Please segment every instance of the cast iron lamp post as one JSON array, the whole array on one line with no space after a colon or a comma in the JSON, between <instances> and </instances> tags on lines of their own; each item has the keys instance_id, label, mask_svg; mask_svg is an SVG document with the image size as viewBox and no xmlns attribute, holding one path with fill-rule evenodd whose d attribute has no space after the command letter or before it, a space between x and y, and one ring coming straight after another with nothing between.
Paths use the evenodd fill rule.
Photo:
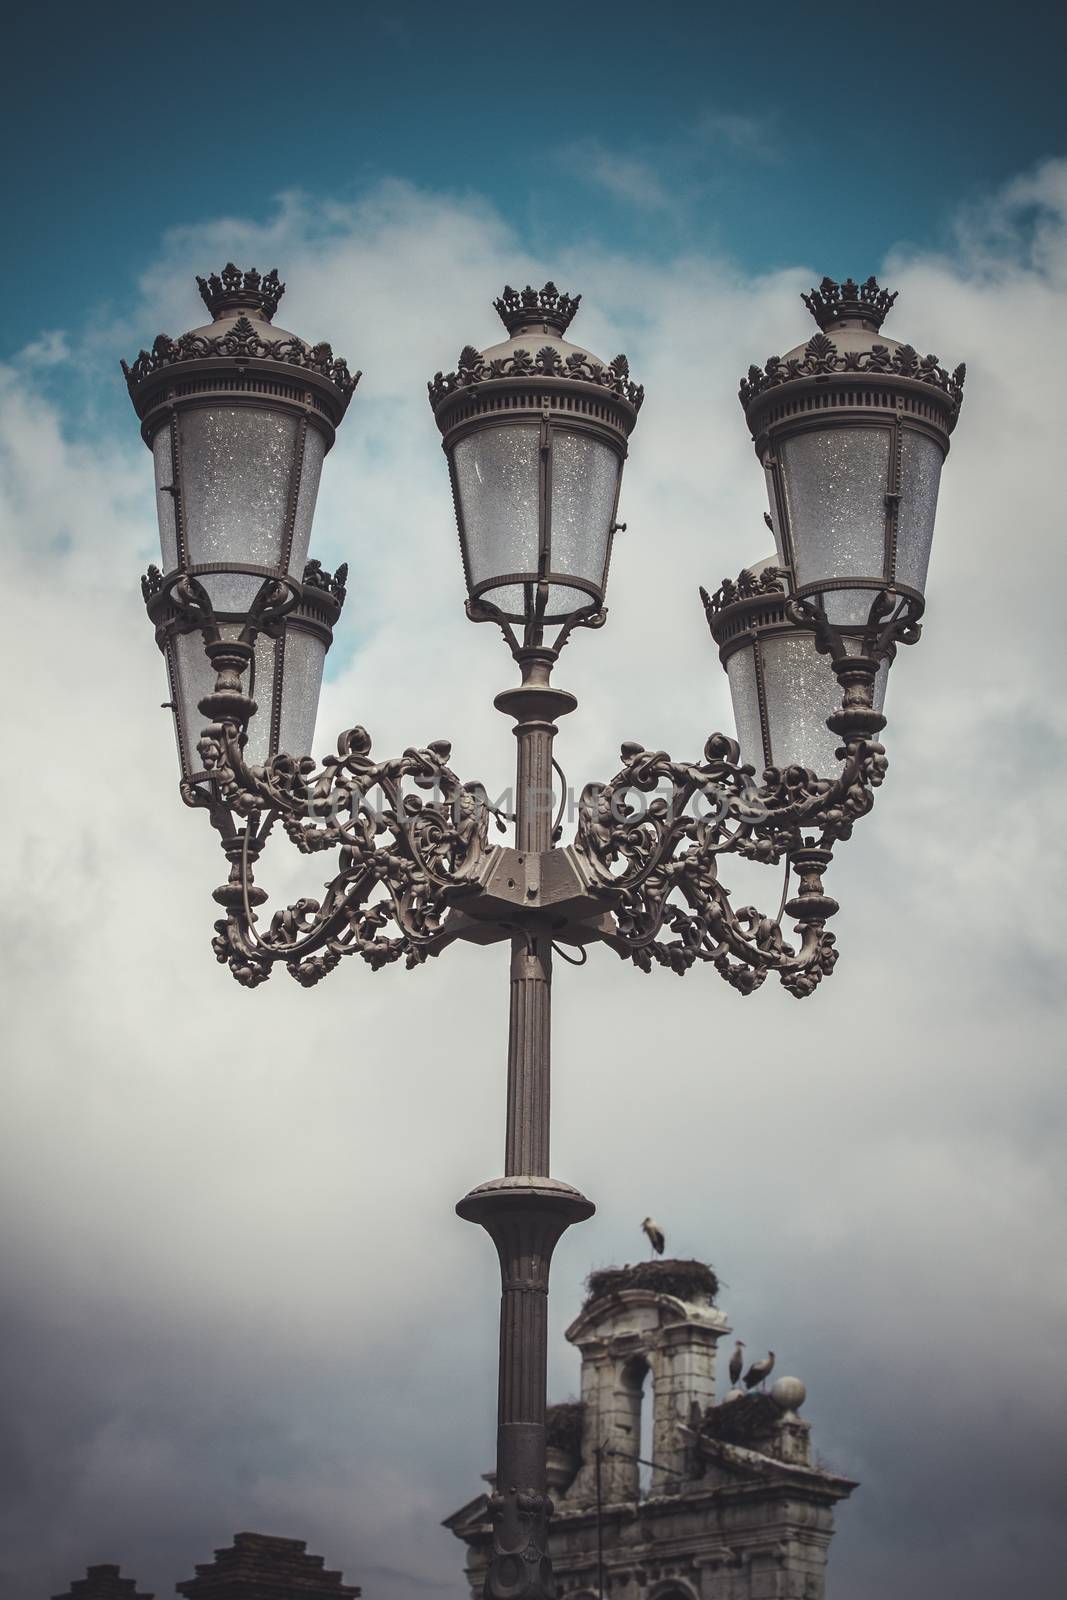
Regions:
<instances>
[{"instance_id":1,"label":"cast iron lamp post","mask_svg":"<svg viewBox=\"0 0 1067 1600\"><path fill-rule=\"evenodd\" d=\"M509 338L484 352L465 346L455 371L428 386L451 475L471 619L499 626L519 667L520 683L495 697L518 738L513 846L489 844L490 803L482 785L457 778L444 740L379 761L362 726L344 732L318 772L310 754L324 656L344 598L345 568L331 576L307 558L319 472L358 380L326 344L311 346L270 326L284 285L230 265L200 286L214 322L175 341L161 335L125 374L155 465L162 562L142 583L168 669L185 803L207 809L230 866L212 946L242 985L259 985L277 962L309 986L357 951L374 968L402 958L410 968L458 941L511 943L511 974L505 1174L464 1197L458 1214L487 1228L499 1252L502 1282L496 1489L490 1503L494 1532L485 1593L492 1600L551 1597L544 1431L548 1276L552 1251L567 1225L592 1215L592 1202L549 1174L549 1059L552 955L601 941L647 972L655 960L679 973L705 961L744 994L773 972L801 999L832 971L837 952L826 924L838 909L821 884L834 847L869 809L886 768L881 707L896 645L917 640L940 470L959 411L964 375L878 333L892 300L875 282L829 281L805 299L821 331L787 356L750 369L739 396L768 480L776 552L703 600L730 681L739 741L714 733L695 762L625 743L617 776L582 789L575 840L564 847L552 790L556 723L577 701L550 681L560 651L575 628L601 626L624 456L643 398L622 356L607 364L564 338L578 303L554 289L506 291L496 304ZM254 868L275 825L305 854L337 849L339 864L322 900L302 899L263 922ZM786 880L777 916L732 906L718 876L719 857L732 853L782 869Z\"/></svg>"}]
</instances>

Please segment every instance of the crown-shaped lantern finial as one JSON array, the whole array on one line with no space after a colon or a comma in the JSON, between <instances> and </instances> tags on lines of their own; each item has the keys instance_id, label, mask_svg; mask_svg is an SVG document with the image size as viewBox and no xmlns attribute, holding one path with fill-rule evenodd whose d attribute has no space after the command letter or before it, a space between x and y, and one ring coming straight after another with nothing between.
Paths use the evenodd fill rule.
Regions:
<instances>
[{"instance_id":1,"label":"crown-shaped lantern finial","mask_svg":"<svg viewBox=\"0 0 1067 1600\"><path fill-rule=\"evenodd\" d=\"M261 276L254 267L242 273L231 261L217 274L212 273L208 279L198 276L197 281L201 295L215 321L233 312L252 311L268 322L272 319L285 288L284 283L280 282L276 268Z\"/></svg>"},{"instance_id":2,"label":"crown-shaped lantern finial","mask_svg":"<svg viewBox=\"0 0 1067 1600\"><path fill-rule=\"evenodd\" d=\"M552 281L548 281L540 291L529 285L521 291L506 285L500 298L493 303L510 336L530 328L542 326L563 335L580 304L581 295L569 296L561 293Z\"/></svg>"},{"instance_id":3,"label":"crown-shaped lantern finial","mask_svg":"<svg viewBox=\"0 0 1067 1600\"><path fill-rule=\"evenodd\" d=\"M877 332L898 295L881 289L873 275L863 284L857 284L851 277L840 283L828 277L824 277L819 288L801 296L805 305L823 330L842 323L856 322Z\"/></svg>"}]
</instances>

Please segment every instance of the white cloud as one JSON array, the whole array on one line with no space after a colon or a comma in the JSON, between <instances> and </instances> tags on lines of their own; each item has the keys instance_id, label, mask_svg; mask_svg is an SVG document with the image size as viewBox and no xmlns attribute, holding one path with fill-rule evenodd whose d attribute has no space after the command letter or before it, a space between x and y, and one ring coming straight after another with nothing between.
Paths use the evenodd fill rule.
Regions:
<instances>
[{"instance_id":1,"label":"white cloud","mask_svg":"<svg viewBox=\"0 0 1067 1600\"><path fill-rule=\"evenodd\" d=\"M677 210L678 199L652 163L644 158L608 148L596 139L586 139L570 145L559 152L559 158L577 178L601 190L616 200L639 211L670 212Z\"/></svg>"},{"instance_id":2,"label":"white cloud","mask_svg":"<svg viewBox=\"0 0 1067 1600\"><path fill-rule=\"evenodd\" d=\"M495 1266L486 1240L451 1216L451 1201L500 1167L506 986L501 952L457 949L413 975L347 964L310 994L281 976L249 995L214 965L208 943L222 858L201 817L179 807L160 667L136 588L153 543L149 461L134 427L67 421L22 368L0 383L0 514L6 534L8 1080L0 1159L8 1285L10 1489L0 1521L12 1600L57 1591L89 1560L118 1559L159 1594L238 1525L298 1535L386 1600L439 1580L459 1600L461 1551L435 1522L476 1490L492 1455ZM560 1339L590 1265L633 1256L647 1210L666 1222L671 1248L715 1261L734 1323L808 1380L817 1445L865 1482L842 1516L832 1571L840 1593L992 1596L1009 1586L1014 1534L1051 1549L1045 1502L1064 1311L1055 1272L1063 1210L1062 1165L1049 1133L1061 1111L1063 917L1055 878L1064 715L1056 696L1064 547L1054 516L1067 260L1067 164L1049 164L968 219L966 253L891 261L897 331L969 367L967 400L946 471L923 643L896 664L888 705L890 781L832 871L843 957L833 981L802 1006L770 989L745 1001L708 973L641 976L603 952L557 981L555 1169L598 1200L598 1219L566 1237L556 1258L552 1379L557 1394L575 1388L573 1358ZM496 631L466 624L449 496L424 380L494 329L490 301L505 281L555 281L585 295L576 336L607 357L624 347L648 392L628 466L608 628L572 641L558 675L583 701L559 739L571 783L613 771L625 736L690 755L730 709L695 590L765 552L761 484L733 390L747 363L797 342L817 262L753 282L722 261L651 264L584 246L539 260L481 203L390 184L353 207L288 196L266 223L219 221L168 236L120 325L69 337L74 360L123 354L198 320L192 275L234 258L280 268L290 287L278 320L340 350L366 372L325 473L315 544L327 564L347 556L354 575L318 741L359 719L384 752L450 734L459 770L504 787L513 740L490 700L513 673ZM261 879L319 885L274 846Z\"/></svg>"},{"instance_id":3,"label":"white cloud","mask_svg":"<svg viewBox=\"0 0 1067 1600\"><path fill-rule=\"evenodd\" d=\"M14 356L15 364L27 364L41 368L45 368L64 364L69 360L70 348L66 332L58 329L51 329L43 332Z\"/></svg>"},{"instance_id":4,"label":"white cloud","mask_svg":"<svg viewBox=\"0 0 1067 1600\"><path fill-rule=\"evenodd\" d=\"M766 162L776 160L780 151L774 120L769 116L754 116L750 114L725 111L708 111L699 118L696 127L696 136L709 144L721 144L736 155Z\"/></svg>"}]
</instances>

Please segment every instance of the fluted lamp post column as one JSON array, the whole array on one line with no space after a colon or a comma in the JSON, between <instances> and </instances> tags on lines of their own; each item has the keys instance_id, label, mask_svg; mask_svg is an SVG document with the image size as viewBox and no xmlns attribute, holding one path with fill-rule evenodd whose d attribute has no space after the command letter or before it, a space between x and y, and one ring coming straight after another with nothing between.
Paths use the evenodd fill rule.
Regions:
<instances>
[{"instance_id":1,"label":"fluted lamp post column","mask_svg":"<svg viewBox=\"0 0 1067 1600\"><path fill-rule=\"evenodd\" d=\"M450 467L471 619L499 624L520 668L521 683L496 697L496 707L514 719L516 740L515 845L521 869L543 861L553 849L553 745L558 718L577 708L575 696L551 684L551 671L572 628L601 624L623 462L642 396L621 356L609 365L564 338L579 302L548 284L540 291L506 289L495 305L509 337L483 352L465 346L455 372L432 382L429 393ZM484 1593L493 1599L551 1596L545 1457L548 1282L552 1253L566 1226L593 1215L594 1205L576 1190L549 1177L552 919L538 903L543 895L539 869L525 874L526 917L511 935L510 1011L504 1177L478 1187L456 1206L460 1216L483 1225L497 1246L501 1277L497 1468L490 1509L495 1535Z\"/></svg>"},{"instance_id":2,"label":"fluted lamp post column","mask_svg":"<svg viewBox=\"0 0 1067 1600\"><path fill-rule=\"evenodd\" d=\"M575 837L565 845L553 791L555 731L577 700L551 680L560 652L576 630L602 626L624 459L643 398L622 355L607 363L565 337L579 302L555 288L506 290L496 304L508 337L483 351L466 345L453 372L436 374L428 390L451 478L470 618L501 630L520 677L494 700L517 737L512 844L489 842L494 813L482 784L457 776L444 738L382 758L361 724L344 730L320 768L310 754L322 666L344 595L345 568L332 576L307 557L319 473L358 378L331 351L271 326L283 284L232 264L200 285L213 322L175 340L163 335L124 372L155 466L162 561L142 579L146 603L167 668L185 803L206 809L230 868L215 896L214 955L249 990L280 966L309 989L354 955L374 969L401 960L411 969L457 945L509 945L510 996L504 1172L461 1199L456 1210L491 1234L501 1268L497 1465L485 1593L489 1600L552 1600L545 1438L548 1279L553 1250L568 1225L593 1214L590 1200L549 1173L552 951L579 962L599 943L645 973L658 964L679 975L706 964L743 996L774 975L801 1000L833 973L838 949L827 924L840 908L822 887L835 848L871 808L885 773L883 695L898 645L917 641L940 470L959 411L964 374L879 333L893 298L873 282L827 281L805 298L821 327L807 344L748 373L739 396L769 483L776 551L703 599L734 701L738 738L713 732L690 760L628 740L616 776L581 788ZM338 853L323 893L268 912L255 872L270 836L315 859ZM730 854L777 869L776 915L732 902L721 872Z\"/></svg>"}]
</instances>

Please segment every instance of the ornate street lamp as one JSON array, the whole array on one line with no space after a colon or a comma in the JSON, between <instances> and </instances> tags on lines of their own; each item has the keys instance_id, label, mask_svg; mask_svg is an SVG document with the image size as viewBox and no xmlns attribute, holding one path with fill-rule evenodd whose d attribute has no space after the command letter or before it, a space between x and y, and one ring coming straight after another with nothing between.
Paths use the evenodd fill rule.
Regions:
<instances>
[{"instance_id":1,"label":"ornate street lamp","mask_svg":"<svg viewBox=\"0 0 1067 1600\"><path fill-rule=\"evenodd\" d=\"M429 392L449 462L472 620L493 620L522 626L524 644L541 643L546 625L561 624L556 649L573 626L601 621L623 464L644 391L631 381L625 355L607 364L563 338L580 302L548 283L542 291L505 289L495 305L510 337L481 353L469 345L461 353L456 373L436 375Z\"/></svg>"},{"instance_id":2,"label":"ornate street lamp","mask_svg":"<svg viewBox=\"0 0 1067 1600\"><path fill-rule=\"evenodd\" d=\"M274 270L265 276L230 265L198 284L213 321L175 341L162 334L124 373L154 461L162 569L152 566L141 584L167 668L183 783L208 795L211 787L197 748L202 722L198 707L216 686L216 663L226 653L249 664L248 689L260 713L247 729L246 758L262 763L283 750L306 756L311 747L324 659L344 597L344 573L333 579L307 558L321 467L358 380L326 345L313 346L270 324L285 287Z\"/></svg>"},{"instance_id":3,"label":"ornate street lamp","mask_svg":"<svg viewBox=\"0 0 1067 1600\"><path fill-rule=\"evenodd\" d=\"M963 365L950 375L933 355L921 357L913 347L878 334L895 298L871 278L861 285L824 278L820 287L802 298L822 331L783 357L770 357L762 370L752 366L739 392L756 450L767 476L771 521L780 561L792 574L797 598L813 600L833 625L862 628L879 593L893 591L913 620L921 614L941 470L962 399Z\"/></svg>"},{"instance_id":4,"label":"ornate street lamp","mask_svg":"<svg viewBox=\"0 0 1067 1600\"><path fill-rule=\"evenodd\" d=\"M624 743L620 773L581 791L575 840L564 848L552 788L556 722L578 704L550 675L573 628L601 625L623 462L642 398L622 355L607 364L563 339L578 303L554 289L505 290L497 305L510 337L482 353L467 345L455 370L428 385L452 480L471 618L499 625L519 667L521 683L495 697L518 737L513 844L489 844L490 805L483 785L456 777L443 739L379 761L362 726L345 731L320 771L308 753L323 657L339 607L338 584L305 563L318 470L355 383L330 350L269 329L281 284L231 267L203 287L216 323L174 342L162 336L126 373L157 467L163 566L145 580L147 605L170 670L186 803L208 808L230 866L212 947L242 985L258 986L278 963L309 986L356 952L374 968L402 958L410 968L458 941L511 944L505 1175L473 1190L456 1209L488 1230L499 1252L502 1281L498 1440L493 1549L484 1592L492 1600L547 1600L552 1594L545 1467L547 1289L552 1250L567 1226L594 1211L581 1193L549 1175L549 1059L552 953L580 963L599 940L647 972L654 961L681 973L704 961L744 994L774 972L795 997L808 996L837 961L822 875L885 775L881 697L897 644L916 640L940 467L959 406L963 374L874 337L891 300L876 284L824 283L808 300L824 329L802 349L750 372L740 395L771 485L777 554L704 600L731 684L741 744L714 733L695 762ZM301 853L340 852L323 900L305 898L265 918L253 869L276 822ZM733 905L719 879L719 857L732 853L782 869L787 883L776 917Z\"/></svg>"},{"instance_id":5,"label":"ornate street lamp","mask_svg":"<svg viewBox=\"0 0 1067 1600\"><path fill-rule=\"evenodd\" d=\"M741 751L760 769L802 766L825 776L835 773L844 754L833 715L838 683L864 684L870 733L879 732L889 669L899 643L918 639L941 470L961 405L965 367L949 374L932 354L921 358L913 347L878 335L895 298L871 278L862 284L826 279L803 300L822 330L805 344L748 371L739 395L767 481L776 552L702 599L729 679Z\"/></svg>"}]
</instances>

